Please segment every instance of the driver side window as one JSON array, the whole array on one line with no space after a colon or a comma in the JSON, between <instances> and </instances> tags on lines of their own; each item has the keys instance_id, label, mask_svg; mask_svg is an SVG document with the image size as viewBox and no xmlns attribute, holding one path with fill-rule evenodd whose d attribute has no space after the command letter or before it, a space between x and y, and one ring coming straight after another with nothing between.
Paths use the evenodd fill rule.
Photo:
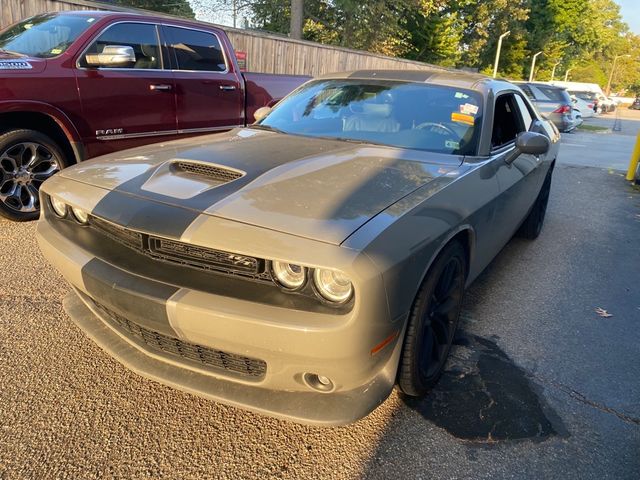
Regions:
<instances>
[{"instance_id":1,"label":"driver side window","mask_svg":"<svg viewBox=\"0 0 640 480\"><path fill-rule=\"evenodd\" d=\"M492 137L491 144L492 148L499 148L515 140L517 134L526 130L518 105L515 98L514 94L504 94L496 98L493 122Z\"/></svg>"},{"instance_id":2,"label":"driver side window","mask_svg":"<svg viewBox=\"0 0 640 480\"><path fill-rule=\"evenodd\" d=\"M133 49L135 56L135 61L125 65L111 66L108 68L158 69L162 69L158 37L155 25L138 23L118 23L109 27L92 43L83 56L80 62L80 66L87 68L86 54L101 54L106 46L128 46Z\"/></svg>"}]
</instances>

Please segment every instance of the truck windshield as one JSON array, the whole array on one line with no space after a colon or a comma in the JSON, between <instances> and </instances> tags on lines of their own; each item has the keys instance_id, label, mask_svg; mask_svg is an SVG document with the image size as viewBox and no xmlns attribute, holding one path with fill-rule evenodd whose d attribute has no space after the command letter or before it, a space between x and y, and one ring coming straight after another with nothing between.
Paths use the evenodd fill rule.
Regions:
<instances>
[{"instance_id":1,"label":"truck windshield","mask_svg":"<svg viewBox=\"0 0 640 480\"><path fill-rule=\"evenodd\" d=\"M22 55L40 58L49 58L62 54L90 25L95 19L89 16L62 14L42 14L31 17L0 32L0 50Z\"/></svg>"},{"instance_id":2,"label":"truck windshield","mask_svg":"<svg viewBox=\"0 0 640 480\"><path fill-rule=\"evenodd\" d=\"M260 122L258 128L267 128L285 133L321 137L431 151L440 153L462 155L476 153L482 115L482 98L479 93L469 90L439 85L400 81L341 79L310 82L284 100L265 118Z\"/></svg>"}]
</instances>

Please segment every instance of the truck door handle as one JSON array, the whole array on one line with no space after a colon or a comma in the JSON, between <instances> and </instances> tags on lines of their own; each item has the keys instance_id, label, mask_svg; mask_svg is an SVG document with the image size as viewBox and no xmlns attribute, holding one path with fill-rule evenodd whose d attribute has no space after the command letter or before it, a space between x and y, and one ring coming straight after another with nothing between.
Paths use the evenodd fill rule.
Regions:
<instances>
[{"instance_id":1,"label":"truck door handle","mask_svg":"<svg viewBox=\"0 0 640 480\"><path fill-rule=\"evenodd\" d=\"M221 85L219 86L220 90L227 91L232 91L236 89L236 86L234 85Z\"/></svg>"},{"instance_id":2,"label":"truck door handle","mask_svg":"<svg viewBox=\"0 0 640 480\"><path fill-rule=\"evenodd\" d=\"M150 88L151 91L170 91L172 88L172 86L168 84L151 84L149 88Z\"/></svg>"}]
</instances>

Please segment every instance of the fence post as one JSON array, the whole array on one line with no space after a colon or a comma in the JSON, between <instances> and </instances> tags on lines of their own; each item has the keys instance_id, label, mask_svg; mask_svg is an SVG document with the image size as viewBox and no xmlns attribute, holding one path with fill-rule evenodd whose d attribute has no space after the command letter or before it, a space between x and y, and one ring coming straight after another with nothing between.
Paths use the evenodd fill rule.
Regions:
<instances>
[{"instance_id":1,"label":"fence post","mask_svg":"<svg viewBox=\"0 0 640 480\"><path fill-rule=\"evenodd\" d=\"M638 169L638 166L640 158L640 131L638 131L635 146L632 153L630 162L626 178L628 181L640 180L640 178L636 180L636 173Z\"/></svg>"}]
</instances>

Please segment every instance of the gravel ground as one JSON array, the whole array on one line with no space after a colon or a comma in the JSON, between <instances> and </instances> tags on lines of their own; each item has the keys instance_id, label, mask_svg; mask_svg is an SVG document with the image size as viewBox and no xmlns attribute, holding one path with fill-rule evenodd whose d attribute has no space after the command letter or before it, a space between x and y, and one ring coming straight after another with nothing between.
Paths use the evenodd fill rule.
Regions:
<instances>
[{"instance_id":1,"label":"gravel ground","mask_svg":"<svg viewBox=\"0 0 640 480\"><path fill-rule=\"evenodd\" d=\"M640 467L640 247L640 193L625 183L618 171L564 164L561 159L555 173L546 227L537 242L513 240L469 290L460 331L448 370L436 390L425 401L408 402L395 393L370 416L349 427L326 429L301 426L222 406L141 378L125 369L89 341L63 313L60 302L68 289L61 277L42 259L34 239L34 225L0 221L0 457L0 479L174 478L179 479L228 478L638 478ZM593 312L597 306L612 312L613 318L601 318Z\"/></svg>"}]
</instances>

